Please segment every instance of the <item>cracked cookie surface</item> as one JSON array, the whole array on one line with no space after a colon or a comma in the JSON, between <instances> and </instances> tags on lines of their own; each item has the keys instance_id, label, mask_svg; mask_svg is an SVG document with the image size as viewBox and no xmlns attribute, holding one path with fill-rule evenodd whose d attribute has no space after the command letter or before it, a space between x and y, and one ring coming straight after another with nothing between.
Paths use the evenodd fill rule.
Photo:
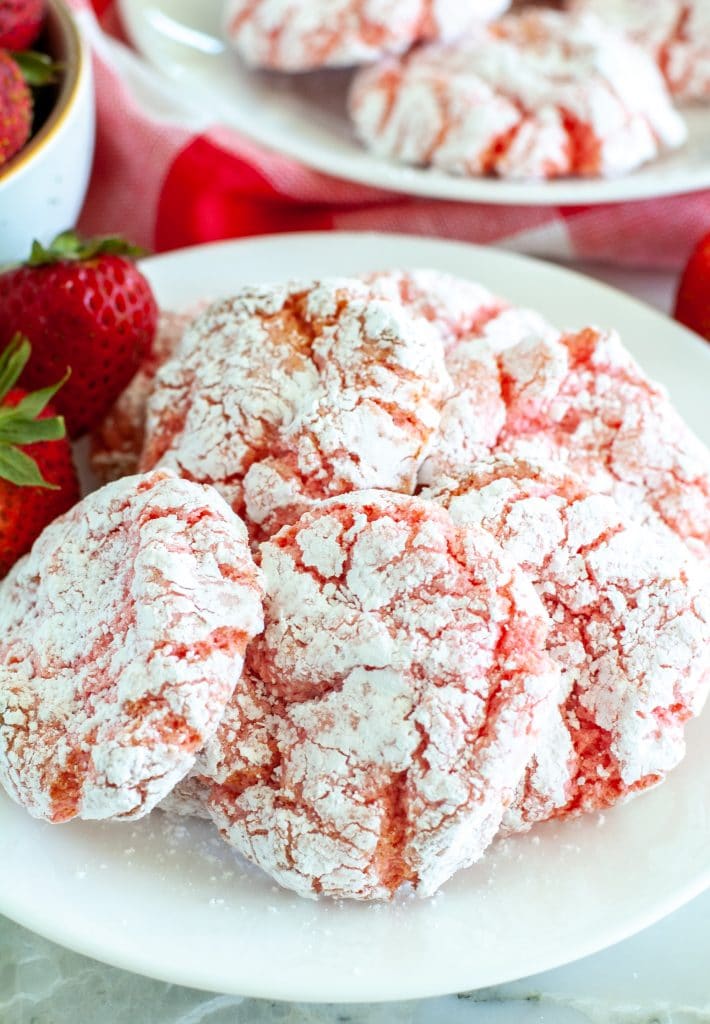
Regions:
<instances>
[{"instance_id":1,"label":"cracked cookie surface","mask_svg":"<svg viewBox=\"0 0 710 1024\"><path fill-rule=\"evenodd\" d=\"M607 24L623 33L646 50L657 63L673 95L682 101L710 101L710 3L706 0L572 0L571 7L575 10L593 12Z\"/></svg>"},{"instance_id":2,"label":"cracked cookie surface","mask_svg":"<svg viewBox=\"0 0 710 1024\"><path fill-rule=\"evenodd\" d=\"M661 543L673 545L679 538L694 554L707 562L710 555L710 454L674 408L665 390L649 380L615 333L589 328L557 339L532 336L504 350L485 343L473 344L455 354L449 365L459 406L444 405L440 427L419 476L423 484L435 483L439 476L454 475L472 459L496 452L506 452L535 460L561 461L577 472L592 490L613 495L625 514L656 529Z\"/></svg>"},{"instance_id":3,"label":"cracked cookie surface","mask_svg":"<svg viewBox=\"0 0 710 1024\"><path fill-rule=\"evenodd\" d=\"M410 315L428 321L435 328L448 356L453 348L472 338L501 333L509 334L513 330L512 316L529 317L537 330L542 330L543 319L531 311L514 309L508 302L479 283L443 272L429 269L416 269L407 271L390 270L364 275L362 279L376 297L401 303Z\"/></svg>"},{"instance_id":4,"label":"cracked cookie surface","mask_svg":"<svg viewBox=\"0 0 710 1024\"><path fill-rule=\"evenodd\" d=\"M224 837L281 884L303 894L386 899L406 883L422 895L431 894L454 873L480 857L493 837L532 752L536 732L555 706L559 685L558 669L544 651L549 622L530 583L487 532L457 529L446 511L433 503L377 490L326 501L262 546L262 564L267 584L264 635L249 647L248 664L215 737L201 757L197 772L212 781L209 808Z\"/></svg>"},{"instance_id":5,"label":"cracked cookie surface","mask_svg":"<svg viewBox=\"0 0 710 1024\"><path fill-rule=\"evenodd\" d=\"M428 321L436 331L446 351L472 338L496 336L509 344L529 333L546 333L543 319L533 312L512 309L507 302L477 283L435 270L416 269L408 271L381 271L362 276L362 280L375 298L401 304L410 316ZM185 313L162 311L155 348L93 436L91 465L101 483L136 472L145 439L146 411L156 375L161 366L176 354L179 343L186 329L206 307L205 303Z\"/></svg>"},{"instance_id":6,"label":"cracked cookie surface","mask_svg":"<svg viewBox=\"0 0 710 1024\"><path fill-rule=\"evenodd\" d=\"M252 560L245 528L216 492L160 471L141 477L129 477L93 493L45 530L28 556L17 563L0 588L0 777L10 795L33 815L56 823L73 819L136 818L148 813L191 768L196 755L216 728L239 675L247 643L263 627L261 577Z\"/></svg>"},{"instance_id":7,"label":"cracked cookie surface","mask_svg":"<svg viewBox=\"0 0 710 1024\"><path fill-rule=\"evenodd\" d=\"M477 526L489 531L534 583L552 622L547 649L564 671L560 713L552 717L543 731L519 797L503 819L506 830L518 830L541 820L601 809L660 781L685 755L684 727L703 708L710 683L710 573L691 562L680 546L659 545L651 530L629 522L611 497L591 492L581 479L559 464L541 465L503 455L476 462L467 472L423 493L425 497L443 504L459 526Z\"/></svg>"},{"instance_id":8,"label":"cracked cookie surface","mask_svg":"<svg viewBox=\"0 0 710 1024\"><path fill-rule=\"evenodd\" d=\"M305 285L297 284L248 289L213 306L186 331L178 355L159 370L148 408L146 442L141 461L143 470L162 465L192 480L213 484L247 523L256 539L265 539L313 503L326 497L374 486L412 493L418 470L439 419L439 409L451 385L444 363L442 342L431 323L410 315L399 302L377 299L361 280L343 279Z\"/></svg>"},{"instance_id":9,"label":"cracked cookie surface","mask_svg":"<svg viewBox=\"0 0 710 1024\"><path fill-rule=\"evenodd\" d=\"M420 48L401 58L391 58L358 73L350 90L349 109L358 137L375 155L422 167L430 166L457 175L495 175L510 179L535 180L565 176L610 177L626 173L685 141L687 132L682 118L673 108L661 74L648 54L593 16L532 9L474 29L458 43Z\"/></svg>"},{"instance_id":10,"label":"cracked cookie surface","mask_svg":"<svg viewBox=\"0 0 710 1024\"><path fill-rule=\"evenodd\" d=\"M224 21L227 38L243 59L251 65L283 71L295 72L368 63L387 53L399 53L422 41L452 38L462 34L478 21L494 18L509 6L510 0L229 0L225 7Z\"/></svg>"}]
</instances>

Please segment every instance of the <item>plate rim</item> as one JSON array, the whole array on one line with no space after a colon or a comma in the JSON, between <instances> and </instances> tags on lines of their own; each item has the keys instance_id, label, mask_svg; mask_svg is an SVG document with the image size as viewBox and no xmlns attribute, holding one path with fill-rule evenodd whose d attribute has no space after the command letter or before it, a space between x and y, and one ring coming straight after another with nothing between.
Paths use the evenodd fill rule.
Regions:
<instances>
[{"instance_id":1,"label":"plate rim","mask_svg":"<svg viewBox=\"0 0 710 1024\"><path fill-rule=\"evenodd\" d=\"M335 999L331 993L317 994L310 988L277 987L266 991L263 985L249 983L216 988L209 978L209 971L192 968L193 973L166 969L157 962L152 966L136 955L116 953L108 942L91 945L87 940L36 923L36 915L9 912L2 906L0 913L18 925L63 948L110 967L162 983L209 993L280 1002L296 1003L362 1005L373 1003L390 1003L440 998L471 991L481 991L520 981L571 965L615 947L657 924L710 889L710 866L705 878L662 904L660 914L655 909L645 917L636 919L634 925L614 930L610 939L601 945L592 941L572 958L564 957L557 961L541 960L524 976L512 978L502 974L498 981L494 978L483 987L473 989L462 980L462 984L453 988L448 984L442 988L424 984L417 990L389 991L385 994L360 996L355 992L349 993L347 1000Z\"/></svg>"},{"instance_id":2,"label":"plate rim","mask_svg":"<svg viewBox=\"0 0 710 1024\"><path fill-rule=\"evenodd\" d=\"M423 243L433 248L439 247L452 251L475 253L482 258L483 254L495 261L516 263L535 272L561 277L611 296L615 301L623 300L624 305L633 305L645 316L650 316L684 334L687 342L692 344L710 360L710 344L695 332L666 313L624 290L576 269L569 263L532 255L507 248L501 244L472 242L403 231L379 231L368 228L343 230L337 229L328 230L286 231L198 243L165 252L153 253L139 260L139 266L162 266L181 261L184 256L193 257L206 250L228 252L236 248L249 246L270 247L274 244L286 245L295 240L320 244L334 239L358 242L366 240L373 244L391 241L398 244ZM421 262L414 260L416 266L421 266Z\"/></svg>"}]
</instances>

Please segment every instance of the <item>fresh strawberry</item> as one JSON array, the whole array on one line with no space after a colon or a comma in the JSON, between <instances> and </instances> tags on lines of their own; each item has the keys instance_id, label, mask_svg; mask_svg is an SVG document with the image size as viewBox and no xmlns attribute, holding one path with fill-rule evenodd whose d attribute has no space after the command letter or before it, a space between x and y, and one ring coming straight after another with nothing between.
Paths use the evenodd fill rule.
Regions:
<instances>
[{"instance_id":1,"label":"fresh strawberry","mask_svg":"<svg viewBox=\"0 0 710 1024\"><path fill-rule=\"evenodd\" d=\"M8 53L0 51L0 167L22 149L31 134L33 113L33 101L32 94L17 63Z\"/></svg>"},{"instance_id":2,"label":"fresh strawberry","mask_svg":"<svg viewBox=\"0 0 710 1024\"><path fill-rule=\"evenodd\" d=\"M676 299L675 318L710 342L710 235L707 235L696 248L687 265L681 280Z\"/></svg>"},{"instance_id":3,"label":"fresh strawberry","mask_svg":"<svg viewBox=\"0 0 710 1024\"><path fill-rule=\"evenodd\" d=\"M23 50L31 46L39 35L43 25L46 11L46 0L0 0L0 48L11 50Z\"/></svg>"},{"instance_id":4,"label":"fresh strawberry","mask_svg":"<svg viewBox=\"0 0 710 1024\"><path fill-rule=\"evenodd\" d=\"M46 0L0 0L0 48L11 50L24 50L31 46L37 39L42 29L46 13Z\"/></svg>"},{"instance_id":5,"label":"fresh strawberry","mask_svg":"<svg viewBox=\"0 0 710 1024\"><path fill-rule=\"evenodd\" d=\"M73 374L58 396L56 406L66 419L68 432L74 438L99 424L121 391L125 388L151 349L157 326L158 308L148 282L130 259L138 251L115 237L83 243L71 231L58 236L48 250L35 241L29 262L0 274L0 346L7 343L14 333L20 331L30 339L36 357L22 375L21 384L29 389L39 386L41 377L60 375L68 364Z\"/></svg>"},{"instance_id":6,"label":"fresh strawberry","mask_svg":"<svg viewBox=\"0 0 710 1024\"><path fill-rule=\"evenodd\" d=\"M0 355L0 576L4 576L21 555L28 551L45 526L79 500L79 486L63 419L55 414L49 403L64 382L66 376L55 385L30 393L15 386L30 357L31 348L27 340L17 335Z\"/></svg>"},{"instance_id":7,"label":"fresh strawberry","mask_svg":"<svg viewBox=\"0 0 710 1024\"><path fill-rule=\"evenodd\" d=\"M56 79L58 67L48 56L30 51L23 53L10 54L0 50L0 168L21 150L29 138L32 130L34 103L30 87L37 87L53 83Z\"/></svg>"}]
</instances>

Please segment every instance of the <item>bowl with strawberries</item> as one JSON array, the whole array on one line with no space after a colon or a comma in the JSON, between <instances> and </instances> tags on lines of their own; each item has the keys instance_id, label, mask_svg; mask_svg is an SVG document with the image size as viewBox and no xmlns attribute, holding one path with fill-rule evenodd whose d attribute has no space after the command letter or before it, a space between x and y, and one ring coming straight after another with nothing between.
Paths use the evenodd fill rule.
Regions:
<instances>
[{"instance_id":1,"label":"bowl with strawberries","mask_svg":"<svg viewBox=\"0 0 710 1024\"><path fill-rule=\"evenodd\" d=\"M47 243L65 227L76 221L86 193L94 150L95 114L90 53L74 17L63 0L0 0L0 263L23 258L35 238Z\"/></svg>"}]
</instances>

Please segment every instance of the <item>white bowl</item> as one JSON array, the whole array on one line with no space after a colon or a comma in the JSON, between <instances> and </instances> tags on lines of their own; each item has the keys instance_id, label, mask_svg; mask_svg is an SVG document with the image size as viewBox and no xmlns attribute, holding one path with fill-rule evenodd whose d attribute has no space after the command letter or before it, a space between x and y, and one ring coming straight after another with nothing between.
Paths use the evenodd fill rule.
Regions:
<instances>
[{"instance_id":1,"label":"white bowl","mask_svg":"<svg viewBox=\"0 0 710 1024\"><path fill-rule=\"evenodd\" d=\"M54 107L42 127L21 151L0 170L0 263L23 259L29 252L33 238L48 243L59 232L75 225L86 194L93 157L95 134L95 110L90 50L81 36L75 20L63 0L50 0L45 34L49 51L65 68Z\"/></svg>"}]
</instances>

